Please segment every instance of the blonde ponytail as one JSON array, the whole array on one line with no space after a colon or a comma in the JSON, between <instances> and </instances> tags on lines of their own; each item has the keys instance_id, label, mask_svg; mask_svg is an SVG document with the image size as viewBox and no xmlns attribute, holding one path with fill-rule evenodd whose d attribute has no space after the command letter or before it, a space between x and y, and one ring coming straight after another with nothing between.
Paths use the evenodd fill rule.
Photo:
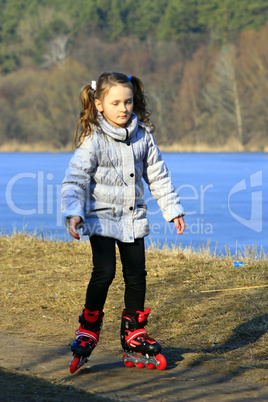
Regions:
<instances>
[{"instance_id":1,"label":"blonde ponytail","mask_svg":"<svg viewBox=\"0 0 268 402\"><path fill-rule=\"evenodd\" d=\"M133 76L129 78L131 78L131 82L133 87L133 96L134 96L133 100L134 106L133 110L134 112L137 116L140 121L151 126L150 121L150 113L148 109L147 108L147 102L146 97L144 93L144 86L142 82L139 78Z\"/></svg>"},{"instance_id":2,"label":"blonde ponytail","mask_svg":"<svg viewBox=\"0 0 268 402\"><path fill-rule=\"evenodd\" d=\"M94 90L90 84L83 87L80 93L80 100L82 108L79 121L77 125L74 137L74 143L76 147L79 147L82 143L86 136L92 134L92 125L99 125L97 118L97 110L95 104ZM79 128L81 128L80 134L79 132Z\"/></svg>"}]
</instances>

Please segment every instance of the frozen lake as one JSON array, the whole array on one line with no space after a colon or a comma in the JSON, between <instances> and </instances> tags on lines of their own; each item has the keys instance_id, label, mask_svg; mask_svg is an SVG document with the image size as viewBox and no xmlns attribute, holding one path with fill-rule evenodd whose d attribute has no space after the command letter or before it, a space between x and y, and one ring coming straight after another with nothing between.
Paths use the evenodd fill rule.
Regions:
<instances>
[{"instance_id":1,"label":"frozen lake","mask_svg":"<svg viewBox=\"0 0 268 402\"><path fill-rule=\"evenodd\" d=\"M165 222L156 202L152 198L145 183L145 192L144 197L148 205L148 217L151 228L151 235L145 239L148 245L151 241L161 244L182 243L182 246L192 245L195 249L210 241L210 249L224 250L226 244L233 254L247 246L259 246L268 251L268 214L267 210L268 192L268 155L263 153L163 153L163 157L169 169L174 185L181 197L181 202L187 213L185 218L186 224L186 232L181 236L177 236L172 223ZM12 233L15 226L19 232L24 226L29 233L35 231L45 237L52 235L56 238L65 239L71 238L64 228L60 208L60 189L62 181L72 153L0 153L1 176L0 183L1 190L0 199L1 212L0 225L3 233Z\"/></svg>"}]
</instances>

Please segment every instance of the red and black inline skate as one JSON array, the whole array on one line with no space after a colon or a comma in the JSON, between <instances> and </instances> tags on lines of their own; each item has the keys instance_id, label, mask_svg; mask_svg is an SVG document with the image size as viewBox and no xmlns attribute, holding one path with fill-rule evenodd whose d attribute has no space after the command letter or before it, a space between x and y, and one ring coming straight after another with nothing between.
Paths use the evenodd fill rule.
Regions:
<instances>
[{"instance_id":1,"label":"red and black inline skate","mask_svg":"<svg viewBox=\"0 0 268 402\"><path fill-rule=\"evenodd\" d=\"M154 369L155 367L159 370L165 370L167 364L165 358L161 353L161 346L157 341L150 337L148 335L144 327L147 323L147 318L151 311L148 307L144 312L138 310L134 316L132 316L125 314L125 310L123 311L121 329L121 343L124 351L123 362L128 367L133 367L134 365L138 368L142 368L145 366L149 369Z\"/></svg>"},{"instance_id":2,"label":"red and black inline skate","mask_svg":"<svg viewBox=\"0 0 268 402\"><path fill-rule=\"evenodd\" d=\"M99 336L102 324L104 313L98 310L92 312L85 308L82 313L79 317L80 328L76 332L76 341L72 342L71 349L73 353L73 359L70 365L70 372L73 373L79 369L82 365L88 361L93 350L96 346L99 340Z\"/></svg>"}]
</instances>

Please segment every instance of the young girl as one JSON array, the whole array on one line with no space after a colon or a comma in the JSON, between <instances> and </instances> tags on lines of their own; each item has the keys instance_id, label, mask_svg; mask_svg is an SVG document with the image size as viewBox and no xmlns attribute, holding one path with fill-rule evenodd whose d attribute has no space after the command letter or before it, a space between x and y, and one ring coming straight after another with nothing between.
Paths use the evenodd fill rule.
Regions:
<instances>
[{"instance_id":1,"label":"young girl","mask_svg":"<svg viewBox=\"0 0 268 402\"><path fill-rule=\"evenodd\" d=\"M118 247L122 263L125 286L125 308L122 315L121 338L122 347L127 352L136 352L140 355L155 356L161 351L161 345L147 334L144 328L151 309L144 309L146 282L144 239L149 233L149 225L146 216L146 205L143 199L143 178L162 211L165 219L169 222L174 222L178 234L182 234L185 227L183 216L184 212L170 179L166 166L152 134L153 128L150 122L142 82L134 76L130 77L123 74L106 72L100 75L97 82L93 81L82 89L81 94L82 109L75 135L77 148L71 160L62 185L62 204L65 222L71 236L75 239L80 239L78 229L82 228L83 235L89 235L93 256L93 270L86 294L85 308L79 318L80 327L76 332L76 340L71 347L75 357L71 365L72 373L85 362L98 342L104 314L103 310L108 290L115 276L116 262L115 243Z\"/></svg>"}]
</instances>

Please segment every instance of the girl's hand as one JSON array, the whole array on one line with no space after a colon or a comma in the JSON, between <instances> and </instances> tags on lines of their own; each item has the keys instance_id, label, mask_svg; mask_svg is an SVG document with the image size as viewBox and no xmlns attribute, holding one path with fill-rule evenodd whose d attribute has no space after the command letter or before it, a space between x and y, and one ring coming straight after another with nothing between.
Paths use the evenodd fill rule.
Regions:
<instances>
[{"instance_id":1,"label":"girl's hand","mask_svg":"<svg viewBox=\"0 0 268 402\"><path fill-rule=\"evenodd\" d=\"M180 217L174 218L173 222L174 221L175 226L177 230L177 234L179 235L183 233L185 229L185 224L183 216L178 216Z\"/></svg>"},{"instance_id":2,"label":"girl's hand","mask_svg":"<svg viewBox=\"0 0 268 402\"><path fill-rule=\"evenodd\" d=\"M71 218L69 224L69 232L71 236L75 239L80 240L80 238L79 234L76 229L77 224L81 221L81 220L80 216L75 216Z\"/></svg>"}]
</instances>

